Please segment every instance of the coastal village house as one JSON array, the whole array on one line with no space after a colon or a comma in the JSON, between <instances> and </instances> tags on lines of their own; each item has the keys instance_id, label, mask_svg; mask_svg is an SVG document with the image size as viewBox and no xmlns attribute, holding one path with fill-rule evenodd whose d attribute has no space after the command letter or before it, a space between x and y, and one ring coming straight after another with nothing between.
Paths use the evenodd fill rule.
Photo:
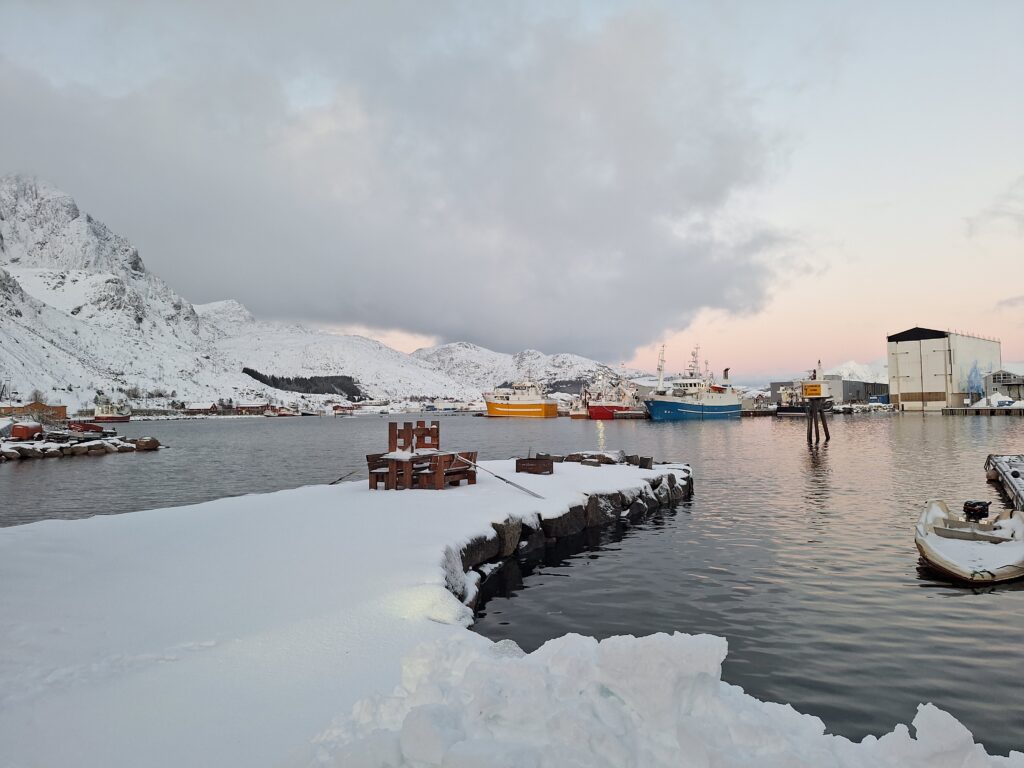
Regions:
<instances>
[{"instance_id":1,"label":"coastal village house","mask_svg":"<svg viewBox=\"0 0 1024 768\"><path fill-rule=\"evenodd\" d=\"M184 403L183 412L187 415L215 415L219 413L219 409L216 403L209 402L203 403Z\"/></svg>"},{"instance_id":2,"label":"coastal village house","mask_svg":"<svg viewBox=\"0 0 1024 768\"><path fill-rule=\"evenodd\" d=\"M236 403L234 406L234 413L237 415L263 415L266 411L270 409L270 403L266 401L260 402Z\"/></svg>"},{"instance_id":3,"label":"coastal village house","mask_svg":"<svg viewBox=\"0 0 1024 768\"><path fill-rule=\"evenodd\" d=\"M49 423L67 420L67 406L46 404L38 401L33 401L26 404L0 406L0 416L8 416L26 418L45 423Z\"/></svg>"},{"instance_id":4,"label":"coastal village house","mask_svg":"<svg viewBox=\"0 0 1024 768\"><path fill-rule=\"evenodd\" d=\"M1024 400L1024 376L1003 370L999 370L984 376L984 392L986 397L990 396L997 392L1007 396L1017 401Z\"/></svg>"},{"instance_id":5,"label":"coastal village house","mask_svg":"<svg viewBox=\"0 0 1024 768\"><path fill-rule=\"evenodd\" d=\"M975 402L985 395L985 376L1000 370L1002 366L1000 341L966 334L916 327L887 337L887 348L890 400L900 411L940 411L945 407L960 407Z\"/></svg>"}]
</instances>

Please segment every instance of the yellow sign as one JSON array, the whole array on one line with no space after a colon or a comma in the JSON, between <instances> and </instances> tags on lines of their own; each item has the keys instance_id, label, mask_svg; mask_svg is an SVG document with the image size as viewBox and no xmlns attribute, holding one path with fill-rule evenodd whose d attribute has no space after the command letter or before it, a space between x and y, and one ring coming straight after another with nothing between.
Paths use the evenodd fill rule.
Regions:
<instances>
[{"instance_id":1,"label":"yellow sign","mask_svg":"<svg viewBox=\"0 0 1024 768\"><path fill-rule=\"evenodd\" d=\"M803 397L822 397L822 387L820 383L804 383L802 386Z\"/></svg>"}]
</instances>

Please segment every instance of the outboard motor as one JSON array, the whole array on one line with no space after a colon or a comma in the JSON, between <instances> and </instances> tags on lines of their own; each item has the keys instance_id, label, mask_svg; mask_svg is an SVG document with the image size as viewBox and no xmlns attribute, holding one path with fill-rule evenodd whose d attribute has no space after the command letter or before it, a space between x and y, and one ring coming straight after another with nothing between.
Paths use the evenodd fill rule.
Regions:
<instances>
[{"instance_id":1,"label":"outboard motor","mask_svg":"<svg viewBox=\"0 0 1024 768\"><path fill-rule=\"evenodd\" d=\"M988 510L991 503L987 501L973 500L964 501L963 510L964 514L967 521L976 523L988 517L990 512Z\"/></svg>"}]
</instances>

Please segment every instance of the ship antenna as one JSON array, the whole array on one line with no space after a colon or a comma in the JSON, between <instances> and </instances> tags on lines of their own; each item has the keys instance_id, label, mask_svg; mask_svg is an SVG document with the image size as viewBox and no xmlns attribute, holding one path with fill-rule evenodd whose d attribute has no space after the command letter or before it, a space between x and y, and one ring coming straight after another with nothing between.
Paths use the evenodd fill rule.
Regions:
<instances>
[{"instance_id":1,"label":"ship antenna","mask_svg":"<svg viewBox=\"0 0 1024 768\"><path fill-rule=\"evenodd\" d=\"M662 344L660 349L658 363L658 367L657 371L658 375L658 379L657 390L659 393L663 391L665 357L665 345Z\"/></svg>"}]
</instances>

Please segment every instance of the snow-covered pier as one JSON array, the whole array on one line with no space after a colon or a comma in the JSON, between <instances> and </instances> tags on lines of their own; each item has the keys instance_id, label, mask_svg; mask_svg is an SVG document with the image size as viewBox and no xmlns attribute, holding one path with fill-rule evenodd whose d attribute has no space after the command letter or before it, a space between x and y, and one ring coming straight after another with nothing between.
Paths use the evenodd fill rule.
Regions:
<instances>
[{"instance_id":1,"label":"snow-covered pier","mask_svg":"<svg viewBox=\"0 0 1024 768\"><path fill-rule=\"evenodd\" d=\"M0 760L4 765L149 766L531 766L792 765L843 766L1024 765L1024 755L990 759L954 718L926 705L915 718L916 737L902 725L886 736L858 744L825 734L822 722L783 705L763 703L719 680L727 643L719 638L678 634L604 640L567 635L526 656L510 642L494 643L466 630L474 613L456 594L471 598L474 563L622 515L636 515L686 493L690 474L686 465L632 466L558 465L553 475L515 475L512 460L480 464L544 496L537 500L482 471L477 484L438 491L369 491L364 481L217 500L199 505L0 529Z\"/></svg>"},{"instance_id":2,"label":"snow-covered pier","mask_svg":"<svg viewBox=\"0 0 1024 768\"><path fill-rule=\"evenodd\" d=\"M1000 483L1006 495L1017 510L1024 510L1024 455L988 455L984 466L987 478L991 481Z\"/></svg>"}]
</instances>

